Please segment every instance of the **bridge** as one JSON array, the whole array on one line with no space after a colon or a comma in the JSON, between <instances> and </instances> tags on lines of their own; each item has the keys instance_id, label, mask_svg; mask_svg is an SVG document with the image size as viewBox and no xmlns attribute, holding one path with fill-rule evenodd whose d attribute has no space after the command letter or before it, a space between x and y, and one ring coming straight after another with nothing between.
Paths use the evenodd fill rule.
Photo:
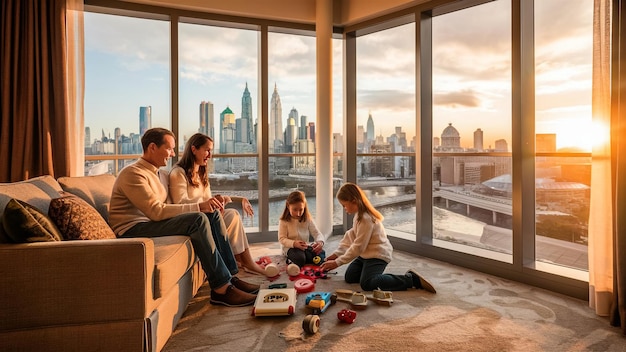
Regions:
<instances>
[{"instance_id":1,"label":"bridge","mask_svg":"<svg viewBox=\"0 0 626 352\"><path fill-rule=\"evenodd\" d=\"M512 200L499 198L490 197L468 191L464 191L460 192L442 189L433 190L433 198L438 197L445 199L446 203L446 208L448 208L450 200L467 205L466 206L466 212L469 216L471 206L492 211L492 220L494 224L497 219L497 214L499 213L512 216Z\"/></svg>"}]
</instances>

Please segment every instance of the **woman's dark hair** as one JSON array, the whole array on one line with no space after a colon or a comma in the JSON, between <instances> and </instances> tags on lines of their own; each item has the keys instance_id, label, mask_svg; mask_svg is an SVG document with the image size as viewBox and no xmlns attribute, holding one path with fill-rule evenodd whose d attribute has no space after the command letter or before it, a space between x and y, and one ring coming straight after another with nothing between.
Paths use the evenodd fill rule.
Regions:
<instances>
[{"instance_id":1,"label":"woman's dark hair","mask_svg":"<svg viewBox=\"0 0 626 352\"><path fill-rule=\"evenodd\" d=\"M308 221L311 217L310 213L308 209L308 206L304 192L300 191L292 191L288 196L286 202L285 208L282 215L281 214L280 220L290 221L292 217L289 210L289 205L297 203L304 203L304 209L303 214L299 220L301 222Z\"/></svg>"},{"instance_id":2,"label":"woman's dark hair","mask_svg":"<svg viewBox=\"0 0 626 352\"><path fill-rule=\"evenodd\" d=\"M195 187L199 187L199 183L193 179L193 173L195 158L191 147L198 149L204 145L209 141L213 142L213 138L201 133L196 133L190 137L185 146L183 154L181 158L176 165L181 167L185 172L189 185L190 184ZM198 170L198 175L203 186L207 187L209 183L207 168L201 165Z\"/></svg>"}]
</instances>

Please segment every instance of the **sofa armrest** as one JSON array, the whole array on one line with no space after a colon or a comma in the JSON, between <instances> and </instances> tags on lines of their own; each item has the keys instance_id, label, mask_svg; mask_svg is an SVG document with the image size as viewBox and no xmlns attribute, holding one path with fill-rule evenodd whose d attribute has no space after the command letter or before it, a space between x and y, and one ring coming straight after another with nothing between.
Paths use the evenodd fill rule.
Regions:
<instances>
[{"instance_id":1,"label":"sofa armrest","mask_svg":"<svg viewBox=\"0 0 626 352\"><path fill-rule=\"evenodd\" d=\"M97 321L133 320L145 318L149 315L153 305L152 297L154 262L154 246L152 240L147 238L48 242L0 245L0 305L0 331L23 329L44 326L80 324Z\"/></svg>"}]
</instances>

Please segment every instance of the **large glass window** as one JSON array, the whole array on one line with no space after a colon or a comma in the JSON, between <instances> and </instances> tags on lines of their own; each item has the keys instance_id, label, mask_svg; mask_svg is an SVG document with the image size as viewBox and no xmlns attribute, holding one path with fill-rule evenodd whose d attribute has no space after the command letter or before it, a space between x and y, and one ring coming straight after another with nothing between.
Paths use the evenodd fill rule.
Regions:
<instances>
[{"instance_id":1,"label":"large glass window","mask_svg":"<svg viewBox=\"0 0 626 352\"><path fill-rule=\"evenodd\" d=\"M432 103L433 149L433 238L436 245L508 262L512 262L512 195L511 122L511 1L499 0L434 17L432 21L432 83L433 99Z\"/></svg>"},{"instance_id":2,"label":"large glass window","mask_svg":"<svg viewBox=\"0 0 626 352\"><path fill-rule=\"evenodd\" d=\"M85 175L93 175L107 173L116 174L121 168L137 159L142 152L140 137L146 129L153 127L170 127L170 68L169 58L170 46L169 37L170 23L164 21L86 12L84 21L85 41L85 101L84 105L85 117Z\"/></svg>"},{"instance_id":3,"label":"large glass window","mask_svg":"<svg viewBox=\"0 0 626 352\"><path fill-rule=\"evenodd\" d=\"M415 239L416 228L415 187L415 120L415 23L410 23L357 38L357 132L357 168L356 172L358 183L373 204L385 216L385 226L390 236L401 236L407 233L412 234L409 238Z\"/></svg>"},{"instance_id":4,"label":"large glass window","mask_svg":"<svg viewBox=\"0 0 626 352\"><path fill-rule=\"evenodd\" d=\"M270 226L277 226L280 215L284 209L286 196L292 191L298 189L306 194L309 210L314 217L316 208L315 195L315 163L316 121L317 117L316 104L316 45L314 36L270 32L268 36L269 110L268 142L270 159L269 168L270 216L269 222Z\"/></svg>"},{"instance_id":5,"label":"large glass window","mask_svg":"<svg viewBox=\"0 0 626 352\"><path fill-rule=\"evenodd\" d=\"M189 19L181 19L179 26L179 146L181 153L188 138L199 131L214 139L214 158L209 164L212 193L225 195L245 197L249 199L255 211L254 218L244 217L244 226L255 226L258 222L258 184L257 132L258 111L257 107L258 87L258 31L205 25L198 21L194 23L184 23Z\"/></svg>"},{"instance_id":6,"label":"large glass window","mask_svg":"<svg viewBox=\"0 0 626 352\"><path fill-rule=\"evenodd\" d=\"M599 131L592 124L591 104L592 100L593 7L593 2L586 0L544 0L535 2L535 62L536 108L535 117L536 139L536 173L535 203L536 219L535 228L536 260L584 270L588 269L587 240L591 178L591 160L590 153Z\"/></svg>"}]
</instances>

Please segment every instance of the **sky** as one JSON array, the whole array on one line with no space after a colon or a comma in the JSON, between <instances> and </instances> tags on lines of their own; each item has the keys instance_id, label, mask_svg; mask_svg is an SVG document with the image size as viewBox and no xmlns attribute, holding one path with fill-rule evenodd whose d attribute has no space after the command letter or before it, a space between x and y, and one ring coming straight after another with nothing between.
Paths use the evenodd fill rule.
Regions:
<instances>
[{"instance_id":1,"label":"sky","mask_svg":"<svg viewBox=\"0 0 626 352\"><path fill-rule=\"evenodd\" d=\"M484 147L494 146L494 140L502 138L511 144L511 58L510 1L500 0L433 18L433 134L437 137L450 122L461 133L461 146L472 147L472 134L478 127L484 131ZM112 136L116 127L120 127L123 134L138 133L139 106L152 106L152 125L170 127L169 22L87 13L85 17L85 50L86 72L85 125L91 127L91 139L99 138L101 130ZM591 62L592 42L591 31L593 2L588 0L536 0L535 51L536 73L536 133L557 133L557 147L577 146L587 148L579 135L589 130L591 119ZM181 137L188 136L197 131L199 103L210 100L214 105L216 122L221 111L228 107L240 118L241 98L247 83L253 102L253 118L258 119L258 59L259 35L256 31L213 27L195 24L181 24L179 31L179 107ZM357 38L357 124L365 126L368 115L372 115L377 135L389 137L398 125L413 139L415 126L415 43L414 24L410 24ZM284 127L290 110L294 108L312 123L316 115L315 38L270 32L269 41L269 99L276 85L282 104ZM333 131L342 133L342 63L341 40L335 40L333 58Z\"/></svg>"}]
</instances>

